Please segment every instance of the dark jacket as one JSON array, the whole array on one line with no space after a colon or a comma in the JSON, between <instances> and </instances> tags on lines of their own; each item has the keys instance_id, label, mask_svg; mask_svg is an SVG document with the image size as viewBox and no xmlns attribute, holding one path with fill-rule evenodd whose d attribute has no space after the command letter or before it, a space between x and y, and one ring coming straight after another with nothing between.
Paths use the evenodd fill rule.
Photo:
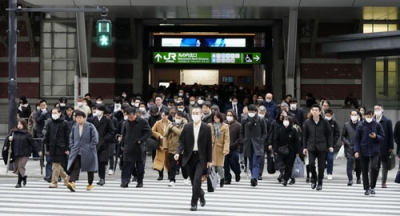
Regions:
<instances>
[{"instance_id":1,"label":"dark jacket","mask_svg":"<svg viewBox=\"0 0 400 216\"><path fill-rule=\"evenodd\" d=\"M34 134L35 132L35 137L42 138L43 136L42 131L45 125L46 119L47 121L50 117L51 119L51 114L48 110L46 111L48 112L44 113L40 110L34 114L35 124L36 122L35 127Z\"/></svg>"},{"instance_id":2,"label":"dark jacket","mask_svg":"<svg viewBox=\"0 0 400 216\"><path fill-rule=\"evenodd\" d=\"M300 147L299 138L297 133L297 129L293 128L293 124L290 124L287 128L285 127L278 127L274 134L274 143L273 148L274 152L278 153L278 149L283 146L288 145L287 146L289 150L289 155L295 156L295 154L300 154Z\"/></svg>"},{"instance_id":3,"label":"dark jacket","mask_svg":"<svg viewBox=\"0 0 400 216\"><path fill-rule=\"evenodd\" d=\"M353 124L351 120L344 124L343 130L341 138L342 142L344 143L345 153L346 158L353 158L354 154L354 144L355 134L357 127L362 123L359 121L358 120L356 124Z\"/></svg>"},{"instance_id":4,"label":"dark jacket","mask_svg":"<svg viewBox=\"0 0 400 216\"><path fill-rule=\"evenodd\" d=\"M152 127L153 127L155 123L159 120L161 120L161 115L157 115L157 116L150 115L149 119L148 120L149 126Z\"/></svg>"},{"instance_id":5,"label":"dark jacket","mask_svg":"<svg viewBox=\"0 0 400 216\"><path fill-rule=\"evenodd\" d=\"M202 123L203 122L207 124L212 123L213 114L212 113L208 116L206 117L205 118L203 113Z\"/></svg>"},{"instance_id":6,"label":"dark jacket","mask_svg":"<svg viewBox=\"0 0 400 216\"><path fill-rule=\"evenodd\" d=\"M91 123L95 126L97 131L98 131L98 144L96 145L98 156L98 161L101 162L108 162L109 156L109 147L110 143L114 140L114 127L113 123L111 119L103 115L99 122L98 117L94 117Z\"/></svg>"},{"instance_id":7,"label":"dark jacket","mask_svg":"<svg viewBox=\"0 0 400 216\"><path fill-rule=\"evenodd\" d=\"M395 126L394 131L394 139L397 145L397 154L400 158L400 146L399 148L400 144L400 121L398 121Z\"/></svg>"},{"instance_id":8,"label":"dark jacket","mask_svg":"<svg viewBox=\"0 0 400 216\"><path fill-rule=\"evenodd\" d=\"M31 114L31 107L27 102L26 104L21 105L23 104L18 105L21 107L18 107L18 111L17 111L20 118L25 119L27 120Z\"/></svg>"},{"instance_id":9,"label":"dark jacket","mask_svg":"<svg viewBox=\"0 0 400 216\"><path fill-rule=\"evenodd\" d=\"M62 118L58 118L60 119L49 121L47 125L46 124L47 130L46 128L47 131L44 137L43 143L46 145L46 151L48 151L52 162L58 163L62 163L66 161L66 156L65 152L69 150L69 141L70 129L67 122Z\"/></svg>"},{"instance_id":10,"label":"dark jacket","mask_svg":"<svg viewBox=\"0 0 400 216\"><path fill-rule=\"evenodd\" d=\"M310 118L305 121L303 129L303 148L308 150L309 151L316 151L327 152L330 147L333 147L333 140L332 133L330 127L329 122L320 116L317 125L313 119L313 115Z\"/></svg>"},{"instance_id":11,"label":"dark jacket","mask_svg":"<svg viewBox=\"0 0 400 216\"><path fill-rule=\"evenodd\" d=\"M123 160L129 162L144 161L143 154L146 149L144 145L147 140L152 134L152 130L147 121L139 117L137 117L133 122L125 121L122 126L122 136L121 147L124 147L123 154Z\"/></svg>"},{"instance_id":12,"label":"dark jacket","mask_svg":"<svg viewBox=\"0 0 400 216\"><path fill-rule=\"evenodd\" d=\"M304 118L304 114L303 110L302 110L299 108L295 109L297 110L293 110L289 109L289 113L295 114L294 115L296 119L298 124L296 125L299 125L302 130L305 116Z\"/></svg>"},{"instance_id":13,"label":"dark jacket","mask_svg":"<svg viewBox=\"0 0 400 216\"><path fill-rule=\"evenodd\" d=\"M354 145L354 153L358 152L361 156L376 156L380 155L380 142L384 141L385 135L381 125L374 120L370 123L369 123L364 120L363 120L361 124L357 127L355 134ZM376 135L376 138L372 138L368 135L372 133L373 131Z\"/></svg>"},{"instance_id":14,"label":"dark jacket","mask_svg":"<svg viewBox=\"0 0 400 216\"><path fill-rule=\"evenodd\" d=\"M31 149L35 149L37 153L38 152L40 151L40 148L37 142L33 140L33 136L25 130L20 130L16 129L10 135L6 137L7 141L11 135L13 136L12 147L12 156L13 158L20 157L29 157L31 154Z\"/></svg>"},{"instance_id":15,"label":"dark jacket","mask_svg":"<svg viewBox=\"0 0 400 216\"><path fill-rule=\"evenodd\" d=\"M237 151L239 151L241 143L240 136L240 132L241 124L237 121L236 120L231 123L226 122L229 126L230 144L230 152Z\"/></svg>"},{"instance_id":16,"label":"dark jacket","mask_svg":"<svg viewBox=\"0 0 400 216\"><path fill-rule=\"evenodd\" d=\"M333 138L333 142L332 147L336 147L335 146L337 143L340 137L340 131L338 123L337 124L336 120L332 119L328 121L329 123Z\"/></svg>"},{"instance_id":17,"label":"dark jacket","mask_svg":"<svg viewBox=\"0 0 400 216\"><path fill-rule=\"evenodd\" d=\"M383 115L382 115L381 119L379 122L380 126L381 125L385 135L384 140L383 139L380 143L380 146L381 160L385 162L386 162L389 156L389 149L394 149L394 144L393 139L394 141L393 130L392 121ZM374 116L375 120L377 119Z\"/></svg>"},{"instance_id":18,"label":"dark jacket","mask_svg":"<svg viewBox=\"0 0 400 216\"><path fill-rule=\"evenodd\" d=\"M244 120L242 120L241 126L240 135L243 145L243 152L245 157L252 157L251 151L251 147L253 147L254 151L257 156L261 156L264 155L264 144L268 136L267 126L264 118L260 118L257 114L255 117L251 118L249 117Z\"/></svg>"},{"instance_id":19,"label":"dark jacket","mask_svg":"<svg viewBox=\"0 0 400 216\"><path fill-rule=\"evenodd\" d=\"M269 103L265 101L264 100L264 105L266 108L268 115L269 119L276 119L276 118L279 114L279 110L275 102L273 101L269 102Z\"/></svg>"}]
</instances>

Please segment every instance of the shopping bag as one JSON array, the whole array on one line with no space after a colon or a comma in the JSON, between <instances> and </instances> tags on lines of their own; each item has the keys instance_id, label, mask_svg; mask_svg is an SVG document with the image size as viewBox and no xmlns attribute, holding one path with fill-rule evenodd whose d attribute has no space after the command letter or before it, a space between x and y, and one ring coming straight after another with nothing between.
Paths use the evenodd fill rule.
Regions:
<instances>
[{"instance_id":1,"label":"shopping bag","mask_svg":"<svg viewBox=\"0 0 400 216\"><path fill-rule=\"evenodd\" d=\"M395 178L395 183L399 183L400 185L400 165L399 163L399 168L397 174Z\"/></svg>"},{"instance_id":2,"label":"shopping bag","mask_svg":"<svg viewBox=\"0 0 400 216\"><path fill-rule=\"evenodd\" d=\"M214 169L213 167L209 169L207 177L207 191L210 192L214 192L217 186L218 182L217 173L216 175L215 168Z\"/></svg>"},{"instance_id":3,"label":"shopping bag","mask_svg":"<svg viewBox=\"0 0 400 216\"><path fill-rule=\"evenodd\" d=\"M340 159L345 157L344 145L343 144L340 148L336 157L336 159Z\"/></svg>"},{"instance_id":4,"label":"shopping bag","mask_svg":"<svg viewBox=\"0 0 400 216\"><path fill-rule=\"evenodd\" d=\"M274 159L272 155L268 154L267 157L267 170L269 174L274 174L276 172L275 167Z\"/></svg>"},{"instance_id":5,"label":"shopping bag","mask_svg":"<svg viewBox=\"0 0 400 216\"><path fill-rule=\"evenodd\" d=\"M296 156L296 158L293 165L292 173L291 177L294 178L300 178L304 177L304 164L300 158L301 157Z\"/></svg>"},{"instance_id":6,"label":"shopping bag","mask_svg":"<svg viewBox=\"0 0 400 216\"><path fill-rule=\"evenodd\" d=\"M396 162L396 155L392 152L391 152L388 159L388 170L391 170L395 168Z\"/></svg>"}]
</instances>

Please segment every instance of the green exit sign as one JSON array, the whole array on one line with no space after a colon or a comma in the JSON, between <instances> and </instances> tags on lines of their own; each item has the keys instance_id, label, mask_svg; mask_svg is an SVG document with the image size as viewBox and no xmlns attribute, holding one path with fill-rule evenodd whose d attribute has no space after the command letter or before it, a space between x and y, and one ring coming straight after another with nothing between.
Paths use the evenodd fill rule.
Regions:
<instances>
[{"instance_id":1,"label":"green exit sign","mask_svg":"<svg viewBox=\"0 0 400 216\"><path fill-rule=\"evenodd\" d=\"M261 64L261 52L153 52L153 63L156 64Z\"/></svg>"}]
</instances>

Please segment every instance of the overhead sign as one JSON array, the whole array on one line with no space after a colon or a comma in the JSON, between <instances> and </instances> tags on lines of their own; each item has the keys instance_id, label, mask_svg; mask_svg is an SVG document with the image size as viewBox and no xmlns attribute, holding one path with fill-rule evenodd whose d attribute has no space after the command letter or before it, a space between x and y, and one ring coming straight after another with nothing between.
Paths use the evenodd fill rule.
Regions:
<instances>
[{"instance_id":1,"label":"overhead sign","mask_svg":"<svg viewBox=\"0 0 400 216\"><path fill-rule=\"evenodd\" d=\"M153 63L156 64L261 64L261 52L231 52L227 53L223 52L153 52Z\"/></svg>"},{"instance_id":2,"label":"overhead sign","mask_svg":"<svg viewBox=\"0 0 400 216\"><path fill-rule=\"evenodd\" d=\"M161 38L161 46L164 47L246 47L246 38Z\"/></svg>"}]
</instances>

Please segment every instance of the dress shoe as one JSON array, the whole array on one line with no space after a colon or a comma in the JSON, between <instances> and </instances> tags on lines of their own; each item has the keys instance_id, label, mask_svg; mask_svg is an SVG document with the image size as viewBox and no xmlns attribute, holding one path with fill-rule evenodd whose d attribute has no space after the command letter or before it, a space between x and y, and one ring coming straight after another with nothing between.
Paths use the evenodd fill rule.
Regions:
<instances>
[{"instance_id":1,"label":"dress shoe","mask_svg":"<svg viewBox=\"0 0 400 216\"><path fill-rule=\"evenodd\" d=\"M361 184L361 179L357 179L357 183L356 181L357 184Z\"/></svg>"},{"instance_id":2,"label":"dress shoe","mask_svg":"<svg viewBox=\"0 0 400 216\"><path fill-rule=\"evenodd\" d=\"M277 179L279 183L281 183L283 178L283 174L281 173Z\"/></svg>"},{"instance_id":3,"label":"dress shoe","mask_svg":"<svg viewBox=\"0 0 400 216\"><path fill-rule=\"evenodd\" d=\"M235 176L235 181L238 182L242 179L241 178L240 174Z\"/></svg>"},{"instance_id":4,"label":"dress shoe","mask_svg":"<svg viewBox=\"0 0 400 216\"><path fill-rule=\"evenodd\" d=\"M27 176L24 176L22 179L22 185L25 186L26 186L27 180Z\"/></svg>"},{"instance_id":5,"label":"dress shoe","mask_svg":"<svg viewBox=\"0 0 400 216\"><path fill-rule=\"evenodd\" d=\"M370 194L375 195L376 193L374 189L370 189Z\"/></svg>"},{"instance_id":6,"label":"dress shoe","mask_svg":"<svg viewBox=\"0 0 400 216\"><path fill-rule=\"evenodd\" d=\"M143 187L143 183L138 183L136 186L136 188L142 188Z\"/></svg>"},{"instance_id":7,"label":"dress shoe","mask_svg":"<svg viewBox=\"0 0 400 216\"><path fill-rule=\"evenodd\" d=\"M257 180L254 178L252 178L251 181L251 186L255 187L257 184Z\"/></svg>"},{"instance_id":8,"label":"dress shoe","mask_svg":"<svg viewBox=\"0 0 400 216\"><path fill-rule=\"evenodd\" d=\"M382 183L382 188L387 188L387 187L386 183Z\"/></svg>"},{"instance_id":9,"label":"dress shoe","mask_svg":"<svg viewBox=\"0 0 400 216\"><path fill-rule=\"evenodd\" d=\"M15 188L21 188L21 184L17 183L19 184L16 184Z\"/></svg>"},{"instance_id":10,"label":"dress shoe","mask_svg":"<svg viewBox=\"0 0 400 216\"><path fill-rule=\"evenodd\" d=\"M192 205L190 209L190 211L197 211L197 205Z\"/></svg>"},{"instance_id":11,"label":"dress shoe","mask_svg":"<svg viewBox=\"0 0 400 216\"><path fill-rule=\"evenodd\" d=\"M159 181L163 180L163 176L159 176L157 180Z\"/></svg>"},{"instance_id":12,"label":"dress shoe","mask_svg":"<svg viewBox=\"0 0 400 216\"><path fill-rule=\"evenodd\" d=\"M128 184L121 184L120 187L123 188L128 188Z\"/></svg>"},{"instance_id":13,"label":"dress shoe","mask_svg":"<svg viewBox=\"0 0 400 216\"><path fill-rule=\"evenodd\" d=\"M319 191L322 190L322 185L318 184L317 188L315 189Z\"/></svg>"},{"instance_id":14,"label":"dress shoe","mask_svg":"<svg viewBox=\"0 0 400 216\"><path fill-rule=\"evenodd\" d=\"M206 201L204 195L202 196L200 196L200 203L201 207L204 207L206 205Z\"/></svg>"},{"instance_id":15,"label":"dress shoe","mask_svg":"<svg viewBox=\"0 0 400 216\"><path fill-rule=\"evenodd\" d=\"M263 179L262 176L258 176L258 180L262 180Z\"/></svg>"},{"instance_id":16,"label":"dress shoe","mask_svg":"<svg viewBox=\"0 0 400 216\"><path fill-rule=\"evenodd\" d=\"M306 178L306 183L310 183L310 178Z\"/></svg>"},{"instance_id":17,"label":"dress shoe","mask_svg":"<svg viewBox=\"0 0 400 216\"><path fill-rule=\"evenodd\" d=\"M231 181L229 181L225 180L224 184L226 185L230 185L231 183Z\"/></svg>"},{"instance_id":18,"label":"dress shoe","mask_svg":"<svg viewBox=\"0 0 400 216\"><path fill-rule=\"evenodd\" d=\"M349 183L346 185L351 186L353 185L353 181L351 180L347 182Z\"/></svg>"},{"instance_id":19,"label":"dress shoe","mask_svg":"<svg viewBox=\"0 0 400 216\"><path fill-rule=\"evenodd\" d=\"M49 183L51 183L51 177L44 177L44 180L48 182Z\"/></svg>"},{"instance_id":20,"label":"dress shoe","mask_svg":"<svg viewBox=\"0 0 400 216\"><path fill-rule=\"evenodd\" d=\"M224 185L225 181L226 180L222 179L220 181L220 187L222 188Z\"/></svg>"},{"instance_id":21,"label":"dress shoe","mask_svg":"<svg viewBox=\"0 0 400 216\"><path fill-rule=\"evenodd\" d=\"M103 186L105 184L105 180L104 179L100 179L99 183L98 181L97 184L98 185Z\"/></svg>"},{"instance_id":22,"label":"dress shoe","mask_svg":"<svg viewBox=\"0 0 400 216\"><path fill-rule=\"evenodd\" d=\"M370 194L370 190L369 189L365 191L364 195L369 195Z\"/></svg>"},{"instance_id":23,"label":"dress shoe","mask_svg":"<svg viewBox=\"0 0 400 216\"><path fill-rule=\"evenodd\" d=\"M291 182L290 180L289 185L291 185L295 184L295 179L293 178L291 178Z\"/></svg>"},{"instance_id":24,"label":"dress shoe","mask_svg":"<svg viewBox=\"0 0 400 216\"><path fill-rule=\"evenodd\" d=\"M287 180L283 180L282 185L286 187L287 185Z\"/></svg>"},{"instance_id":25,"label":"dress shoe","mask_svg":"<svg viewBox=\"0 0 400 216\"><path fill-rule=\"evenodd\" d=\"M316 188L316 184L315 181L311 181L311 188L314 189Z\"/></svg>"}]
</instances>

